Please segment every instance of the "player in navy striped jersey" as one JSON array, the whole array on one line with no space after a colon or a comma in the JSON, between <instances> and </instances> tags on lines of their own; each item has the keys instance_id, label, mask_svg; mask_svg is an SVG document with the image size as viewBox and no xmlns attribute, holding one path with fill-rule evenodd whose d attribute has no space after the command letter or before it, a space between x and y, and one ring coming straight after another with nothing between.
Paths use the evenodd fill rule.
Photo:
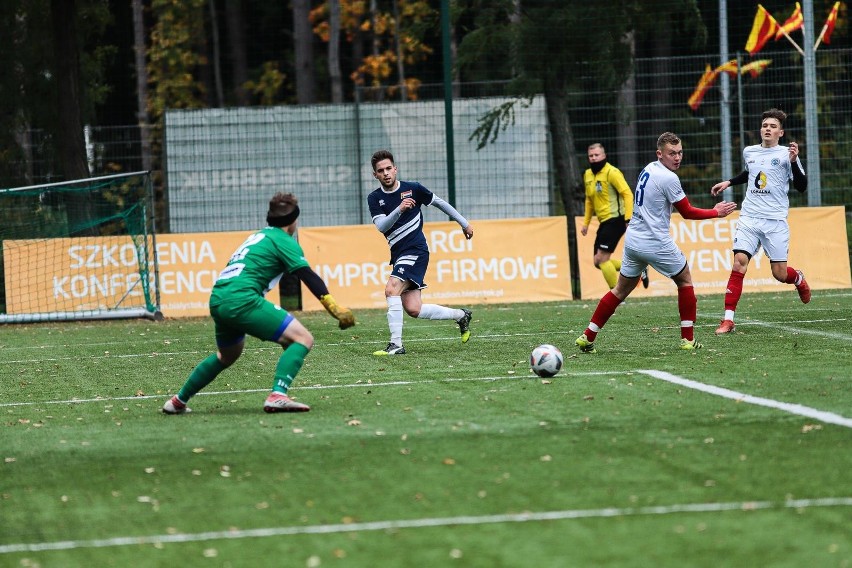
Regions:
<instances>
[{"instance_id":1,"label":"player in navy striped jersey","mask_svg":"<svg viewBox=\"0 0 852 568\"><path fill-rule=\"evenodd\" d=\"M670 235L670 221L672 209L676 208L685 219L709 219L727 216L736 209L736 203L722 201L711 209L699 209L691 205L682 188L677 174L683 155L681 141L674 133L667 132L658 137L656 153L658 160L647 165L639 175L635 193L633 216L627 228L621 269L615 287L600 300L585 331L575 342L583 353L596 353L594 342L598 333L621 303L638 284L641 272L650 265L662 274L672 279L677 286L681 336L680 349L693 350L703 347L694 337L694 322L698 310L688 262Z\"/></svg>"},{"instance_id":2,"label":"player in navy striped jersey","mask_svg":"<svg viewBox=\"0 0 852 568\"><path fill-rule=\"evenodd\" d=\"M761 144L746 147L743 152L743 159L747 169L732 179L718 183L711 188L711 194L715 196L731 186L748 182L734 239L733 250L734 257L731 274L727 285L724 304L725 314L715 334L720 335L734 331L734 314L742 292L743 282L750 260L762 246L769 261L773 277L780 282L794 285L803 303L809 303L811 296L810 288L801 271L787 265L790 235L787 220L789 208L789 183L792 178L794 188L803 194L807 189L807 179L799 155L798 145L793 141L787 147L778 144L784 133L783 126L787 115L782 110L772 108L763 113L760 130Z\"/></svg>"},{"instance_id":3,"label":"player in navy striped jersey","mask_svg":"<svg viewBox=\"0 0 852 568\"><path fill-rule=\"evenodd\" d=\"M460 225L466 238L471 239L473 235L473 227L455 208L419 183L398 180L393 154L386 150L379 150L372 155L371 162L374 177L380 182L381 186L370 193L367 199L372 220L378 230L384 234L390 246L390 263L393 268L384 290L388 306L387 316L390 333L390 341L385 349L373 352L375 356L401 355L406 353L402 340L403 310L411 317L438 320L454 320L459 325L462 343L466 343L471 335L469 329L472 313L469 309L456 309L434 304L422 304L421 290L426 287L424 279L429 259L429 249L423 230L422 206L435 206Z\"/></svg>"}]
</instances>

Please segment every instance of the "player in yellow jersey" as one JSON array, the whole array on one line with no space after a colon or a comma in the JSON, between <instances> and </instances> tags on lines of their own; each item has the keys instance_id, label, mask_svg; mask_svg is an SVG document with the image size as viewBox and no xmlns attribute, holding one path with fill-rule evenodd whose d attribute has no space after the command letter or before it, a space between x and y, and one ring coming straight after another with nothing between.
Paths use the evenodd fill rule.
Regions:
<instances>
[{"instance_id":1,"label":"player in yellow jersey","mask_svg":"<svg viewBox=\"0 0 852 568\"><path fill-rule=\"evenodd\" d=\"M607 161L604 147L599 142L588 146L588 159L591 167L584 172L585 204L584 222L580 232L586 237L593 214L597 217L600 223L594 245L594 264L602 273L610 290L615 286L621 265L621 260L611 258L612 253L625 232L633 211L633 195L621 171ZM645 288L649 285L647 271L642 271L641 279Z\"/></svg>"}]
</instances>

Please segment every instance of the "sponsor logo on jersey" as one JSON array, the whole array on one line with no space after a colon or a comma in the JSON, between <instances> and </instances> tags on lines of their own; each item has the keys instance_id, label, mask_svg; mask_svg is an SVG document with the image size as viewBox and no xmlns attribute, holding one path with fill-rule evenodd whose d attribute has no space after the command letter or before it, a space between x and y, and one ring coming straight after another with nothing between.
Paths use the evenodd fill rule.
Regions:
<instances>
[{"instance_id":1,"label":"sponsor logo on jersey","mask_svg":"<svg viewBox=\"0 0 852 568\"><path fill-rule=\"evenodd\" d=\"M768 182L766 172L760 171L755 178L754 185L756 189L761 190L766 188Z\"/></svg>"},{"instance_id":2,"label":"sponsor logo on jersey","mask_svg":"<svg viewBox=\"0 0 852 568\"><path fill-rule=\"evenodd\" d=\"M413 195L413 191L409 190L402 193L401 192L401 197L402 199L411 198Z\"/></svg>"}]
</instances>

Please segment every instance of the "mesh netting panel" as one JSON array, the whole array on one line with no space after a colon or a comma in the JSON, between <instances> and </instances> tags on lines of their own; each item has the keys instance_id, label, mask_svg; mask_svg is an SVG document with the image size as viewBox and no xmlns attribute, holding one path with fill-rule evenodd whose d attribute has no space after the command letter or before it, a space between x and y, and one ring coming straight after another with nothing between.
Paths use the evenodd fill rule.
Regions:
<instances>
[{"instance_id":1,"label":"mesh netting panel","mask_svg":"<svg viewBox=\"0 0 852 568\"><path fill-rule=\"evenodd\" d=\"M0 191L0 322L10 322L148 316L158 314L153 221L151 214L151 185L148 173L144 172Z\"/></svg>"}]
</instances>

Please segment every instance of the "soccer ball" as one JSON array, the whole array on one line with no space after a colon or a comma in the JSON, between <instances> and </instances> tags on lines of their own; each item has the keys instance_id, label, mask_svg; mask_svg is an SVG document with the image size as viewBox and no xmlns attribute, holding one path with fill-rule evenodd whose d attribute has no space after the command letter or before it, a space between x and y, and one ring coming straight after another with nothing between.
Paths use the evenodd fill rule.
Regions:
<instances>
[{"instance_id":1,"label":"soccer ball","mask_svg":"<svg viewBox=\"0 0 852 568\"><path fill-rule=\"evenodd\" d=\"M563 355L557 347L549 344L544 344L535 348L532 352L530 358L530 366L532 371L540 377L545 378L551 377L557 374L561 369L563 365Z\"/></svg>"}]
</instances>

